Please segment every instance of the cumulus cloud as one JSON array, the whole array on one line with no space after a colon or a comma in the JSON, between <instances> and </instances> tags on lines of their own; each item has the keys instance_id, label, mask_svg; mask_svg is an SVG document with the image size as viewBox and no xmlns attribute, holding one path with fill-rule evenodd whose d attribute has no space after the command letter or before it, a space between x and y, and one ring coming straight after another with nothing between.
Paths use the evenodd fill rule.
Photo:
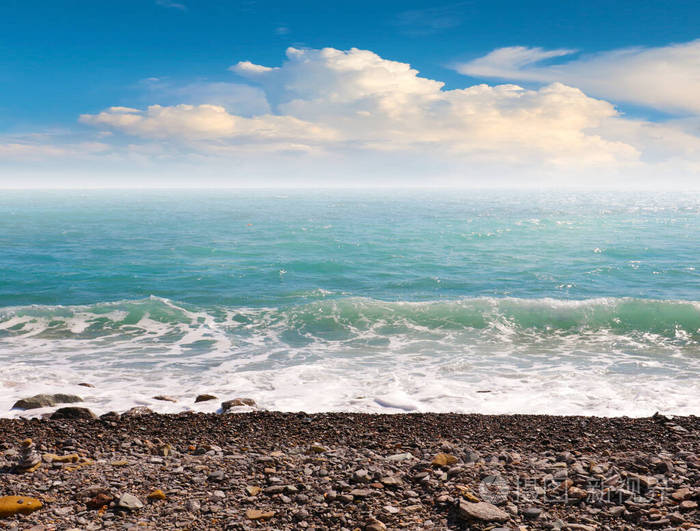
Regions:
<instances>
[{"instance_id":1,"label":"cumulus cloud","mask_svg":"<svg viewBox=\"0 0 700 531\"><path fill-rule=\"evenodd\" d=\"M592 95L620 102L628 102L674 113L700 114L700 39L690 42L659 47L640 47L619 49L595 54L576 55L574 50L544 50L540 48L514 47L499 48L484 56L455 66L456 70L464 74L476 77L548 83L561 82L575 86ZM564 62L547 60L564 58Z\"/></svg>"},{"instance_id":2,"label":"cumulus cloud","mask_svg":"<svg viewBox=\"0 0 700 531\"><path fill-rule=\"evenodd\" d=\"M233 113L221 106L207 104L193 105L151 106L144 110L113 107L99 113L81 115L80 122L102 128L107 127L143 138L198 143L199 148L227 152L244 149L290 149L333 152L360 150L386 153L407 152L446 157L465 162L562 167L573 164L583 167L634 163L640 156L640 148L625 141L624 135L608 136L605 132L608 123L622 120L612 104L588 96L579 89L555 82L536 90L528 90L513 84L492 86L478 85L463 89L445 90L443 82L422 77L408 64L385 59L370 51L355 49L344 51L331 48L316 50L288 48L286 61L276 68L243 61L231 67L234 72L262 90L269 106L269 112L249 117Z\"/></svg>"}]
</instances>

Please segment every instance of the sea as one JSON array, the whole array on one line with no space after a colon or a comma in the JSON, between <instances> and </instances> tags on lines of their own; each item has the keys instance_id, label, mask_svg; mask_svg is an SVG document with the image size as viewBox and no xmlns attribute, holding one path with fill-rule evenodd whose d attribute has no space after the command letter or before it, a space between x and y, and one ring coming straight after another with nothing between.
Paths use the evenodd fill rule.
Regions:
<instances>
[{"instance_id":1,"label":"sea","mask_svg":"<svg viewBox=\"0 0 700 531\"><path fill-rule=\"evenodd\" d=\"M144 405L158 412L217 411L221 400L195 403L193 397L204 392L224 399L251 397L260 409L314 412L337 411L379 413L432 412L630 416L700 414L700 193L568 190L33 190L0 192L0 417L39 416L51 409L12 410L15 400L41 393L77 393L96 414ZM160 394L177 401L154 400Z\"/></svg>"}]
</instances>

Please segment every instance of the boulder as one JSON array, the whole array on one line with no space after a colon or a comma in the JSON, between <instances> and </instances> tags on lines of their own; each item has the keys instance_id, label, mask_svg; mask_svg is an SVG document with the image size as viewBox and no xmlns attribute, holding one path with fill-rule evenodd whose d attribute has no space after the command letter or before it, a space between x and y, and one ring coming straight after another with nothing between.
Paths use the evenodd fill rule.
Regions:
<instances>
[{"instance_id":1,"label":"boulder","mask_svg":"<svg viewBox=\"0 0 700 531\"><path fill-rule=\"evenodd\" d=\"M213 400L216 400L217 398L216 396L209 394L201 394L196 397L195 402L196 403Z\"/></svg>"},{"instance_id":2,"label":"boulder","mask_svg":"<svg viewBox=\"0 0 700 531\"><path fill-rule=\"evenodd\" d=\"M70 406L57 409L51 416L50 419L54 420L59 419L93 419L97 418L96 416L90 409L81 407Z\"/></svg>"},{"instance_id":3,"label":"boulder","mask_svg":"<svg viewBox=\"0 0 700 531\"><path fill-rule=\"evenodd\" d=\"M221 406L224 412L234 407L239 407L244 406L255 407L256 405L255 401L250 398L236 398L231 400L223 402Z\"/></svg>"},{"instance_id":4,"label":"boulder","mask_svg":"<svg viewBox=\"0 0 700 531\"><path fill-rule=\"evenodd\" d=\"M13 406L13 409L17 409L28 410L54 406L63 403L72 403L83 402L82 398L76 395L60 394L40 394L30 397L18 400Z\"/></svg>"}]
</instances>

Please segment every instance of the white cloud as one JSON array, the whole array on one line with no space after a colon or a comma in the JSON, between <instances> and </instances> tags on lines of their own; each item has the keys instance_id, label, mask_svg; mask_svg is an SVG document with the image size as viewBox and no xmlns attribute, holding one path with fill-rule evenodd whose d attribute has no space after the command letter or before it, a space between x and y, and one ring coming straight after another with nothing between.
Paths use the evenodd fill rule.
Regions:
<instances>
[{"instance_id":1,"label":"white cloud","mask_svg":"<svg viewBox=\"0 0 700 531\"><path fill-rule=\"evenodd\" d=\"M103 153L109 150L110 146L104 143L98 142L58 143L41 142L37 141L31 142L24 141L6 140L3 142L0 138L0 160L37 160L71 156L82 156Z\"/></svg>"},{"instance_id":2,"label":"white cloud","mask_svg":"<svg viewBox=\"0 0 700 531\"><path fill-rule=\"evenodd\" d=\"M334 132L290 116L265 115L248 118L229 114L224 107L206 104L198 105L179 104L174 106L153 105L142 111L120 107L112 107L96 115L85 114L79 118L82 123L104 127L112 127L133 135L155 139L176 138L195 140L247 139L255 141L277 141L281 139L316 140L324 140L332 138Z\"/></svg>"},{"instance_id":3,"label":"white cloud","mask_svg":"<svg viewBox=\"0 0 700 531\"><path fill-rule=\"evenodd\" d=\"M248 118L228 112L224 107L213 105L150 106L144 111L114 107L95 115L82 115L81 121L87 124L118 129L126 133L147 138L186 141L215 142L215 151L241 149L247 144L278 146L286 150L291 144L300 149L346 150L351 148L383 152L418 150L471 161L562 166L575 162L579 167L631 162L639 157L638 149L618 138L608 139L599 130L606 121L619 119L615 108L609 103L588 97L578 89L557 83L535 90L527 90L515 85L480 85L458 90L444 90L444 83L419 76L408 64L387 60L370 51L354 49L343 51L334 49L308 50L288 48L286 62L280 67L268 67L244 61L230 68L236 73L261 87L273 112Z\"/></svg>"},{"instance_id":4,"label":"white cloud","mask_svg":"<svg viewBox=\"0 0 700 531\"><path fill-rule=\"evenodd\" d=\"M681 182L693 181L700 173L700 131L697 120L674 120L659 124L625 118L610 102L591 97L578 88L554 81L534 90L511 84L474 86L447 90L442 82L423 77L408 64L385 59L370 51L355 49L344 51L329 48L318 50L288 48L286 60L279 66L265 66L243 61L230 68L247 83L192 84L188 90L169 87L169 96L199 102L152 106L146 108L112 107L99 113L81 115L81 123L121 133L109 139L126 156L196 163L200 169L208 159L213 169L235 167L249 175L296 175L355 179L364 174L374 182L378 179L441 180L454 184L491 182L610 183L625 180L636 183L661 177ZM518 49L501 50L499 61L523 68L532 63L568 56L569 50ZM214 104L206 98L223 102L230 90L232 105ZM124 149L124 135L133 137Z\"/></svg>"},{"instance_id":5,"label":"white cloud","mask_svg":"<svg viewBox=\"0 0 700 531\"><path fill-rule=\"evenodd\" d=\"M590 94L615 101L633 103L675 113L700 114L700 39L690 42L650 48L641 47L620 49L594 54L575 56L572 50L544 50L540 48L510 47L497 49L487 55L455 66L459 72L470 76L546 83L561 82L578 87ZM546 64L547 59L570 57L568 61Z\"/></svg>"}]
</instances>

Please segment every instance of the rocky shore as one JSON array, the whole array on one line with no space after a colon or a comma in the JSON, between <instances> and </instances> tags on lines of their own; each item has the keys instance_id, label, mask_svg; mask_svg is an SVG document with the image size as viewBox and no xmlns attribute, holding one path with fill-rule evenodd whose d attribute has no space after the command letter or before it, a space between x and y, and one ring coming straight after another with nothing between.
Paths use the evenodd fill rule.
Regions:
<instances>
[{"instance_id":1,"label":"rocky shore","mask_svg":"<svg viewBox=\"0 0 700 531\"><path fill-rule=\"evenodd\" d=\"M244 413L156 415L143 410L126 415L108 414L98 418L67 414L44 419L0 419L0 529L44 530L143 529L165 530L186 529L356 530L377 531L388 529L429 530L437 529L514 530L547 529L577 530L700 529L700 417L619 418L429 414L388 415L251 412Z\"/></svg>"}]
</instances>

